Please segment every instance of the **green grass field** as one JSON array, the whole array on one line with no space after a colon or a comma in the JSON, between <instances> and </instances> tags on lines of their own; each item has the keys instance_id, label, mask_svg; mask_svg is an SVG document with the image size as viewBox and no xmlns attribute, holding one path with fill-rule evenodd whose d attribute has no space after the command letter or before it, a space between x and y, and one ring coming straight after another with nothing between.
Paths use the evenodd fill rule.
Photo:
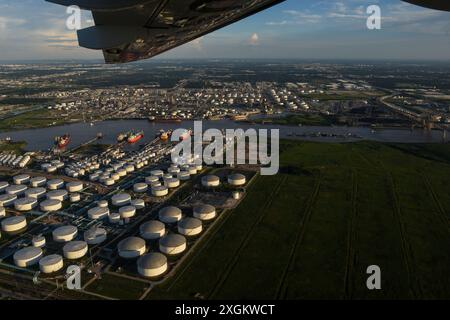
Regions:
<instances>
[{"instance_id":1,"label":"green grass field","mask_svg":"<svg viewBox=\"0 0 450 320\"><path fill-rule=\"evenodd\" d=\"M175 276L153 290L147 299L192 299L198 294L207 299L446 299L450 299L450 278L449 274L450 256L450 194L447 187L450 174L450 145L428 145L384 144L372 142L363 142L352 144L323 144L306 142L284 141L282 145L281 173L272 177L258 177L240 206L225 216L221 226L196 251ZM367 267L374 264L380 266L382 273L382 291L369 291L366 286Z\"/></svg>"}]
</instances>

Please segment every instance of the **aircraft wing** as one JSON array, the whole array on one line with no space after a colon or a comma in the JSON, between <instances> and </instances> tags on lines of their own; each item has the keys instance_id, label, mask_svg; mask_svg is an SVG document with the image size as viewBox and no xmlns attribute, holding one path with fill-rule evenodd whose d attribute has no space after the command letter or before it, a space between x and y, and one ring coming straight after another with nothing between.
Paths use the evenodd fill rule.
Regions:
<instances>
[{"instance_id":1,"label":"aircraft wing","mask_svg":"<svg viewBox=\"0 0 450 320\"><path fill-rule=\"evenodd\" d=\"M450 1L448 0L403 0L403 1L425 7L435 9L447 11L450 11Z\"/></svg>"},{"instance_id":2,"label":"aircraft wing","mask_svg":"<svg viewBox=\"0 0 450 320\"><path fill-rule=\"evenodd\" d=\"M91 10L95 21L95 26L77 31L80 46L91 49L103 50L106 63L123 63L150 58L240 20L285 0L46 0L46 1L67 6L76 5L82 9Z\"/></svg>"}]
</instances>

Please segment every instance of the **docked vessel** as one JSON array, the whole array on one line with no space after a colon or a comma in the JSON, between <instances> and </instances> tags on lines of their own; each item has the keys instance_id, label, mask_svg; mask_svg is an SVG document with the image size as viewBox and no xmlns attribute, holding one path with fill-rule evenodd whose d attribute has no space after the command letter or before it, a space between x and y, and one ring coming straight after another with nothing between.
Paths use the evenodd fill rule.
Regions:
<instances>
[{"instance_id":1,"label":"docked vessel","mask_svg":"<svg viewBox=\"0 0 450 320\"><path fill-rule=\"evenodd\" d=\"M159 134L157 136L163 141L168 141L170 139L172 132L171 130L165 131L161 129L159 132Z\"/></svg>"},{"instance_id":2,"label":"docked vessel","mask_svg":"<svg viewBox=\"0 0 450 320\"><path fill-rule=\"evenodd\" d=\"M178 123L182 122L182 120L178 118L159 118L152 116L147 119L151 122L166 123Z\"/></svg>"},{"instance_id":3,"label":"docked vessel","mask_svg":"<svg viewBox=\"0 0 450 320\"><path fill-rule=\"evenodd\" d=\"M135 143L142 139L144 136L144 132L142 131L135 133L131 133L129 134L127 139L128 143Z\"/></svg>"},{"instance_id":4,"label":"docked vessel","mask_svg":"<svg viewBox=\"0 0 450 320\"><path fill-rule=\"evenodd\" d=\"M70 142L71 140L71 136L68 134L66 134L62 136L55 137L55 145L59 148L63 148L67 146Z\"/></svg>"},{"instance_id":5,"label":"docked vessel","mask_svg":"<svg viewBox=\"0 0 450 320\"><path fill-rule=\"evenodd\" d=\"M117 140L118 142L122 142L126 140L130 135L130 132L125 132L127 133L121 133L117 136Z\"/></svg>"}]
</instances>

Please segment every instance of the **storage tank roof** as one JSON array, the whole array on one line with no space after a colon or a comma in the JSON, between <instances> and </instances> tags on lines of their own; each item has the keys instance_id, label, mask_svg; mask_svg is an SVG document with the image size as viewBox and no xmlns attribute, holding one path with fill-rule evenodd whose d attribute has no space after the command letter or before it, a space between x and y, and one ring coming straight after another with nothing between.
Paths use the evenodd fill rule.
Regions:
<instances>
[{"instance_id":1,"label":"storage tank roof","mask_svg":"<svg viewBox=\"0 0 450 320\"><path fill-rule=\"evenodd\" d=\"M182 214L182 213L181 209L178 208L173 206L169 206L164 208L159 211L159 215L169 217L176 217Z\"/></svg>"},{"instance_id":2,"label":"storage tank roof","mask_svg":"<svg viewBox=\"0 0 450 320\"><path fill-rule=\"evenodd\" d=\"M14 255L14 260L28 260L33 259L41 255L42 255L42 249L35 247L31 246L18 250Z\"/></svg>"},{"instance_id":3,"label":"storage tank roof","mask_svg":"<svg viewBox=\"0 0 450 320\"><path fill-rule=\"evenodd\" d=\"M79 251L84 249L87 247L87 243L84 241L73 241L69 242L63 247L63 251L68 252Z\"/></svg>"},{"instance_id":4,"label":"storage tank roof","mask_svg":"<svg viewBox=\"0 0 450 320\"><path fill-rule=\"evenodd\" d=\"M154 252L147 254L139 258L137 262L139 268L146 269L155 269L167 264L167 260L166 256L160 253Z\"/></svg>"},{"instance_id":5,"label":"storage tank roof","mask_svg":"<svg viewBox=\"0 0 450 320\"><path fill-rule=\"evenodd\" d=\"M165 247L178 247L186 243L186 238L183 236L179 234L169 234L160 239L160 244Z\"/></svg>"},{"instance_id":6,"label":"storage tank roof","mask_svg":"<svg viewBox=\"0 0 450 320\"><path fill-rule=\"evenodd\" d=\"M145 246L145 242L142 238L136 237L129 237L119 242L118 247L119 250L122 251L132 251L139 250L143 247Z\"/></svg>"},{"instance_id":7,"label":"storage tank roof","mask_svg":"<svg viewBox=\"0 0 450 320\"><path fill-rule=\"evenodd\" d=\"M202 214L206 214L211 213L215 211L215 207L211 206L213 205L204 204L202 205L196 206L194 209L194 211L199 213Z\"/></svg>"},{"instance_id":8,"label":"storage tank roof","mask_svg":"<svg viewBox=\"0 0 450 320\"><path fill-rule=\"evenodd\" d=\"M188 217L186 218L185 218L178 223L178 226L184 229L194 229L199 227L202 226L202 222L199 219Z\"/></svg>"},{"instance_id":9,"label":"storage tank roof","mask_svg":"<svg viewBox=\"0 0 450 320\"><path fill-rule=\"evenodd\" d=\"M161 230L165 229L165 224L159 221L155 220L151 220L142 224L140 227L140 231L143 233L150 232L148 233L158 232Z\"/></svg>"}]
</instances>

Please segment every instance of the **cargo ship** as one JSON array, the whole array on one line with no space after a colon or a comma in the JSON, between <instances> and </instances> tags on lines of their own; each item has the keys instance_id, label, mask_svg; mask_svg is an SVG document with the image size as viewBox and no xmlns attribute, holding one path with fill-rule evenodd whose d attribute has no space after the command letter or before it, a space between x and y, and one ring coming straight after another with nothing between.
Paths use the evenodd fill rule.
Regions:
<instances>
[{"instance_id":1,"label":"cargo ship","mask_svg":"<svg viewBox=\"0 0 450 320\"><path fill-rule=\"evenodd\" d=\"M59 148L63 148L67 146L70 142L71 140L71 136L68 134L66 134L62 136L55 137L55 145Z\"/></svg>"},{"instance_id":2,"label":"cargo ship","mask_svg":"<svg viewBox=\"0 0 450 320\"><path fill-rule=\"evenodd\" d=\"M147 119L151 122L166 123L181 123L182 121L181 119L177 118L159 118L152 116Z\"/></svg>"},{"instance_id":3,"label":"cargo ship","mask_svg":"<svg viewBox=\"0 0 450 320\"><path fill-rule=\"evenodd\" d=\"M163 141L168 141L170 138L172 134L172 131L171 130L165 131L161 129L157 135L157 137L158 137Z\"/></svg>"},{"instance_id":4,"label":"cargo ship","mask_svg":"<svg viewBox=\"0 0 450 320\"><path fill-rule=\"evenodd\" d=\"M128 133L121 133L117 136L117 140L118 142L122 142L126 140L130 135L130 132L126 132Z\"/></svg>"},{"instance_id":5,"label":"cargo ship","mask_svg":"<svg viewBox=\"0 0 450 320\"><path fill-rule=\"evenodd\" d=\"M135 133L130 133L127 138L128 143L135 143L142 139L144 136L144 132L142 131Z\"/></svg>"}]
</instances>

